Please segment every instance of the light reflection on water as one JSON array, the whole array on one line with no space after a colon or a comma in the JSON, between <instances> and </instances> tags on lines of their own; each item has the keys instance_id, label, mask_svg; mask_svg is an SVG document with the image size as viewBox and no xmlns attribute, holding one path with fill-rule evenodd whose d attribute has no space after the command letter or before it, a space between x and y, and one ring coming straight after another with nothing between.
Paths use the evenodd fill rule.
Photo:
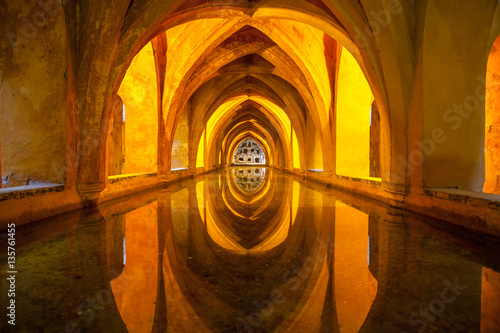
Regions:
<instances>
[{"instance_id":1,"label":"light reflection on water","mask_svg":"<svg viewBox=\"0 0 500 333\"><path fill-rule=\"evenodd\" d=\"M252 194L257 191L261 187L264 182L266 175L266 168L232 168L231 171L236 185L248 195Z\"/></svg>"},{"instance_id":2,"label":"light reflection on water","mask_svg":"<svg viewBox=\"0 0 500 333\"><path fill-rule=\"evenodd\" d=\"M16 332L149 332L419 332L499 332L500 279L497 244L486 243L479 245L435 228L419 219L356 197L300 182L271 169L232 169L116 203L105 205L93 211L79 212L19 229L17 320ZM2 317L2 330L11 330ZM6 284L2 284L2 297L6 296Z\"/></svg>"}]
</instances>

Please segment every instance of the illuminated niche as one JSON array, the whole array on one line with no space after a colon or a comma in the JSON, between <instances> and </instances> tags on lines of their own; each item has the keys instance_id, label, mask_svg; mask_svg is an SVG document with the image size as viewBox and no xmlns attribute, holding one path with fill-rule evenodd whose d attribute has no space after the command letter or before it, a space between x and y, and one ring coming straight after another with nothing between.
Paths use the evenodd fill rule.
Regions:
<instances>
[{"instance_id":1,"label":"illuminated niche","mask_svg":"<svg viewBox=\"0 0 500 333\"><path fill-rule=\"evenodd\" d=\"M266 165L266 159L265 155L264 150L259 144L252 139L246 139L239 145L235 152L234 157L234 165Z\"/></svg>"}]
</instances>

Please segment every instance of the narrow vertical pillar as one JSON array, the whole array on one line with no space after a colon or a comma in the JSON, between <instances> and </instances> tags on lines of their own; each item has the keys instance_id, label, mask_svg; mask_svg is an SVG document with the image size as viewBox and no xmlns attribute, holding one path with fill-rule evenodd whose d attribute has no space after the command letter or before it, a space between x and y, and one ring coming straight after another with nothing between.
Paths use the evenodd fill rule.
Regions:
<instances>
[{"instance_id":1,"label":"narrow vertical pillar","mask_svg":"<svg viewBox=\"0 0 500 333\"><path fill-rule=\"evenodd\" d=\"M370 137L370 177L381 178L380 159L380 117L376 102L372 104L371 116Z\"/></svg>"},{"instance_id":2,"label":"narrow vertical pillar","mask_svg":"<svg viewBox=\"0 0 500 333\"><path fill-rule=\"evenodd\" d=\"M165 131L165 122L166 116L163 107L163 98L165 90L165 83L168 45L166 33L162 33L151 41L155 60L158 93L157 96L158 100L157 104L158 108L158 150L157 154L158 164L157 174L159 179L165 182L169 182L171 170L169 166L170 164L168 158L169 154L170 140L167 139L167 135Z\"/></svg>"}]
</instances>

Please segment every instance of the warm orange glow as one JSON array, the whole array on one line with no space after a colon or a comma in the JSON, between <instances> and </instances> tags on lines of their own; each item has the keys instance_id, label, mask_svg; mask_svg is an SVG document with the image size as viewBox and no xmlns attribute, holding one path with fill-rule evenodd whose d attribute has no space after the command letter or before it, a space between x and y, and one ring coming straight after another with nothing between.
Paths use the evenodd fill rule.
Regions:
<instances>
[{"instance_id":1,"label":"warm orange glow","mask_svg":"<svg viewBox=\"0 0 500 333\"><path fill-rule=\"evenodd\" d=\"M486 105L485 109L486 115L486 128L485 132L486 136L485 149L485 183L483 189L485 193L491 193L500 194L500 112L497 111L500 109L500 37L498 37L493 46L490 54L487 67L486 88Z\"/></svg>"},{"instance_id":2,"label":"warm orange glow","mask_svg":"<svg viewBox=\"0 0 500 333\"><path fill-rule=\"evenodd\" d=\"M300 148L298 142L297 136L295 131L293 131L293 155L293 167L297 169L300 169Z\"/></svg>"},{"instance_id":3,"label":"warm orange glow","mask_svg":"<svg viewBox=\"0 0 500 333\"><path fill-rule=\"evenodd\" d=\"M200 140L198 149L196 167L198 168L202 168L206 165L204 165L205 152L206 146L205 148L206 138L206 131L203 131L203 132L202 136Z\"/></svg>"},{"instance_id":4,"label":"warm orange glow","mask_svg":"<svg viewBox=\"0 0 500 333\"><path fill-rule=\"evenodd\" d=\"M297 215L299 207L300 191L300 183L299 183L295 181L293 183L293 187L292 206L292 221L295 222Z\"/></svg>"},{"instance_id":5,"label":"warm orange glow","mask_svg":"<svg viewBox=\"0 0 500 333\"><path fill-rule=\"evenodd\" d=\"M226 158L227 158L228 161L231 161L235 151L241 142L249 136L253 138L261 145L264 150L267 157L271 156L270 151L270 147L266 140L256 133L252 131L246 131L248 132L243 132L235 138L235 139L227 149L228 154ZM273 161L272 157L265 162L272 165Z\"/></svg>"},{"instance_id":6,"label":"warm orange glow","mask_svg":"<svg viewBox=\"0 0 500 333\"><path fill-rule=\"evenodd\" d=\"M481 333L495 332L500 326L500 319L499 315L500 311L500 273L494 271L494 270L483 267L481 291Z\"/></svg>"},{"instance_id":7,"label":"warm orange glow","mask_svg":"<svg viewBox=\"0 0 500 333\"><path fill-rule=\"evenodd\" d=\"M111 282L112 291L120 314L129 331L138 332L151 332L153 321L149 318L154 318L158 283L157 278L158 263L157 254L158 250L157 223L151 223L157 221L157 203L155 202L125 215L125 238L124 243L126 260L123 272Z\"/></svg>"},{"instance_id":8,"label":"warm orange glow","mask_svg":"<svg viewBox=\"0 0 500 333\"><path fill-rule=\"evenodd\" d=\"M368 263L369 238L368 236L369 216L366 214L342 203L337 202L335 206L336 211L335 216L335 259L334 263L335 267L335 292L338 318L340 326L340 332L358 332L364 322L367 315L374 301L377 291L377 282L369 270Z\"/></svg>"},{"instance_id":9,"label":"warm orange glow","mask_svg":"<svg viewBox=\"0 0 500 333\"><path fill-rule=\"evenodd\" d=\"M229 100L219 107L215 113L210 118L207 123L207 138L210 143L218 133L215 131L219 123L225 119L228 115L227 112L242 103L249 100L254 101L262 105L277 119L288 138L290 137L291 131L291 123L287 114L277 105L273 102L259 96L240 96Z\"/></svg>"},{"instance_id":10,"label":"warm orange glow","mask_svg":"<svg viewBox=\"0 0 500 333\"><path fill-rule=\"evenodd\" d=\"M286 333L457 332L500 332L500 0L441 1L437 0L108 0L102 1L2 0L0 68L0 243L5 246L0 267L3 312L0 333L15 325L19 331L168 333L253 332Z\"/></svg>"},{"instance_id":11,"label":"warm orange glow","mask_svg":"<svg viewBox=\"0 0 500 333\"><path fill-rule=\"evenodd\" d=\"M156 73L153 52L151 44L148 44L138 53L131 64L121 85L118 94L122 99L125 106L125 155L124 174L145 173L152 173L157 171L157 147L158 119Z\"/></svg>"},{"instance_id":12,"label":"warm orange glow","mask_svg":"<svg viewBox=\"0 0 500 333\"><path fill-rule=\"evenodd\" d=\"M345 49L343 49L340 64L339 74L337 112L337 174L340 175L358 177L370 177L370 165L369 160L370 148L370 111L371 105L374 99L370 88L360 67L353 56Z\"/></svg>"},{"instance_id":13,"label":"warm orange glow","mask_svg":"<svg viewBox=\"0 0 500 333\"><path fill-rule=\"evenodd\" d=\"M292 210L290 206L290 201L287 201L284 206L280 207L280 214L273 218L273 222L269 224L269 229L262 232L262 238L258 244L249 249L244 247L238 243L239 239L237 235L232 233L231 228L226 227L227 222L220 219L218 212L222 209L226 209L237 218L245 218L250 221L254 221L273 203L276 186L271 187L271 181L266 181L257 192L258 194L249 198L243 197L239 189L234 186L229 180L226 186L220 187L223 206L215 206L212 199L215 195L213 187L202 185L206 182L199 182L196 188L197 192L198 208L204 222L208 234L213 241L223 248L231 252L243 255L264 253L276 247L285 241L292 226L291 217ZM259 200L259 207L251 210L251 215L245 216L236 207L245 207L242 211L249 212L248 208L254 206ZM229 172L227 176L231 176Z\"/></svg>"},{"instance_id":14,"label":"warm orange glow","mask_svg":"<svg viewBox=\"0 0 500 333\"><path fill-rule=\"evenodd\" d=\"M323 149L321 143L321 137L320 133L316 129L313 124L309 124L307 140L308 150L308 170L322 171L324 170Z\"/></svg>"},{"instance_id":15,"label":"warm orange glow","mask_svg":"<svg viewBox=\"0 0 500 333\"><path fill-rule=\"evenodd\" d=\"M329 66L325 54L326 52L324 42L324 32L310 25L295 21L287 20L270 20L275 26L281 28L274 34L280 34L280 38L284 40L290 48L292 48L307 69L318 88L323 100L324 110L329 110L332 98L332 89L329 77Z\"/></svg>"}]
</instances>

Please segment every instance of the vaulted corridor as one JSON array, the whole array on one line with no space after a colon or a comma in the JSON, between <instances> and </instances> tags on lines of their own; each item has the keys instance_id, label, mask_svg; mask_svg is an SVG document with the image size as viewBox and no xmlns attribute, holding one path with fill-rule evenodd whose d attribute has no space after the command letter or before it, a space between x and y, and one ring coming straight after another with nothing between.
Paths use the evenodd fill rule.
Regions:
<instances>
[{"instance_id":1,"label":"vaulted corridor","mask_svg":"<svg viewBox=\"0 0 500 333\"><path fill-rule=\"evenodd\" d=\"M0 231L0 242L9 250L2 265L18 255L20 279L29 275L19 300L19 320L27 332L56 324L48 331L90 331L95 319L94 331L164 332L219 331L409 332L430 330L448 332L499 332L500 324L493 314L500 310L499 246L500 233L500 3L496 0L455 1L451 0L46 0L0 1L2 47L0 51ZM91 296L107 297L105 307L91 316L73 303ZM77 289L60 312L47 294ZM36 298L53 305L47 318L34 306ZM19 252L9 246L18 232ZM39 289L40 296L24 294L27 289ZM48 281L47 287L33 280L32 275ZM467 289L446 286L459 280ZM58 273L51 279L48 267ZM285 273L293 280L281 281ZM30 312L38 319L30 323Z\"/></svg>"}]
</instances>

